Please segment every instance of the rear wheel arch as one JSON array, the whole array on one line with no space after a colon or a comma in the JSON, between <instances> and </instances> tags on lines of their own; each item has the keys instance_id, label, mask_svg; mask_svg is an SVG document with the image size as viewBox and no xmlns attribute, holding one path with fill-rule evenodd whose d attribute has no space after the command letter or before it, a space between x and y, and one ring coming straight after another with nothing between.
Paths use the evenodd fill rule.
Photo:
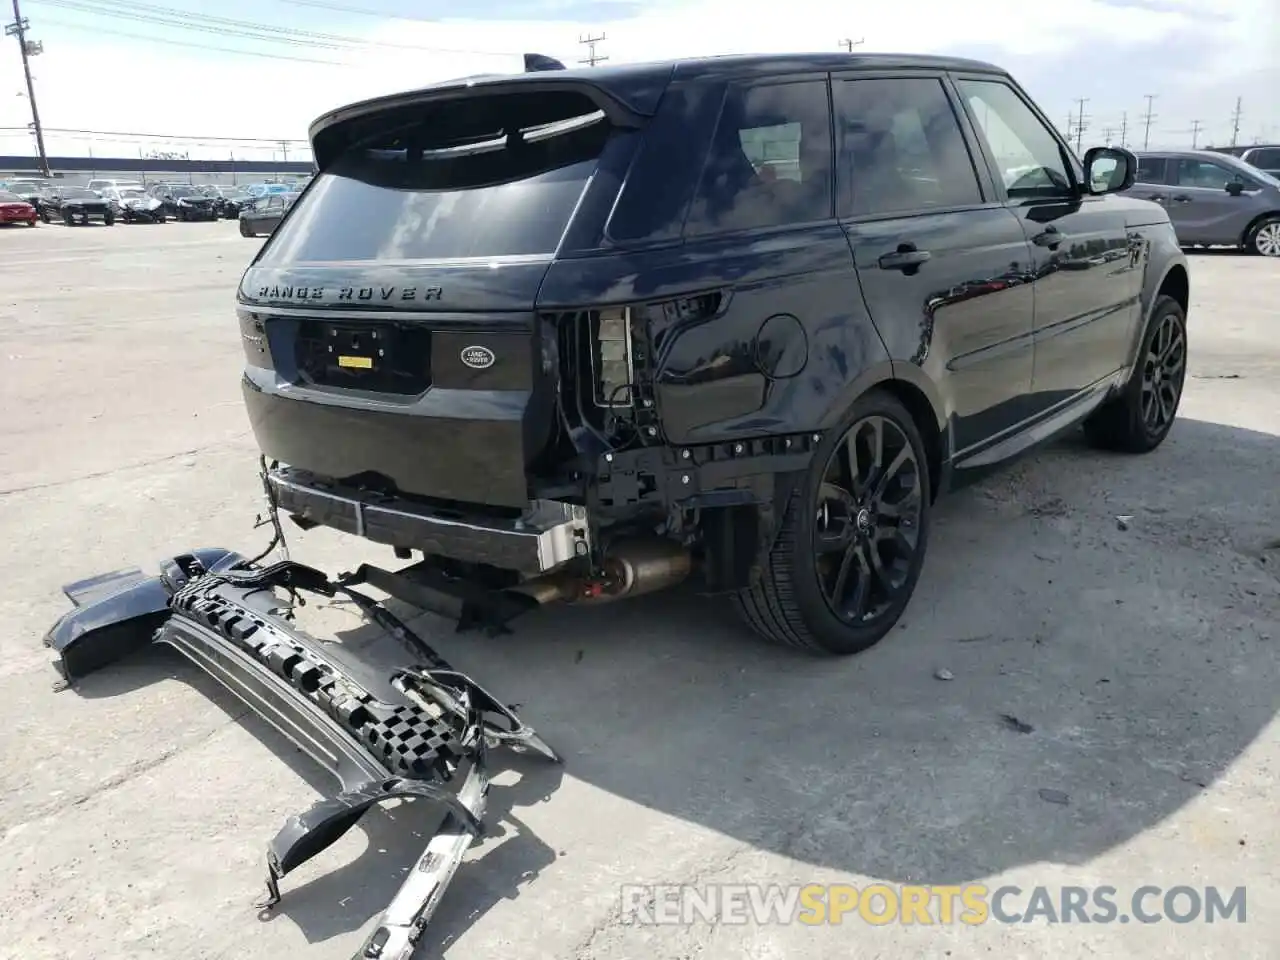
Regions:
<instances>
[{"instance_id":1,"label":"rear wheel arch","mask_svg":"<svg viewBox=\"0 0 1280 960\"><path fill-rule=\"evenodd\" d=\"M823 429L829 429L841 420L848 409L860 398L873 390L884 390L901 402L911 414L927 450L931 497L935 500L942 485L943 466L949 458L949 436L946 417L939 390L917 365L901 362L885 362L868 369L854 379L827 412L822 423Z\"/></svg>"},{"instance_id":2,"label":"rear wheel arch","mask_svg":"<svg viewBox=\"0 0 1280 960\"><path fill-rule=\"evenodd\" d=\"M1267 221L1280 221L1280 209L1275 209L1261 214L1252 220L1243 232L1240 240L1241 246L1248 250L1252 250L1255 231Z\"/></svg>"}]
</instances>

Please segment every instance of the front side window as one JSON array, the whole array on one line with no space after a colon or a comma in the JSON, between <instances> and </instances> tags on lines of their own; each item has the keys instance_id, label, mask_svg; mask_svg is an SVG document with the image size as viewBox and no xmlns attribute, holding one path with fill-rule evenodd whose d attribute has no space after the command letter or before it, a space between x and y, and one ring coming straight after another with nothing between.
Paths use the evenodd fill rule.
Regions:
<instances>
[{"instance_id":1,"label":"front side window","mask_svg":"<svg viewBox=\"0 0 1280 960\"><path fill-rule=\"evenodd\" d=\"M955 113L940 80L924 78L858 79L838 82L833 89L840 132L839 170L842 183L846 184L853 216L915 212L977 204L983 199L974 167Z\"/></svg>"},{"instance_id":2,"label":"front side window","mask_svg":"<svg viewBox=\"0 0 1280 960\"><path fill-rule=\"evenodd\" d=\"M1064 150L1051 131L1008 84L998 81L960 80L957 84L983 137L1011 200L1058 198L1073 193L1073 182Z\"/></svg>"},{"instance_id":3,"label":"front side window","mask_svg":"<svg viewBox=\"0 0 1280 960\"><path fill-rule=\"evenodd\" d=\"M686 227L686 234L695 235L802 224L832 217L831 123L827 82L819 80L756 86L730 86Z\"/></svg>"},{"instance_id":4,"label":"front side window","mask_svg":"<svg viewBox=\"0 0 1280 960\"><path fill-rule=\"evenodd\" d=\"M1213 162L1195 159L1182 158L1177 161L1176 182L1179 186L1223 190L1229 182L1241 179L1239 174Z\"/></svg>"},{"instance_id":5,"label":"front side window","mask_svg":"<svg viewBox=\"0 0 1280 960\"><path fill-rule=\"evenodd\" d=\"M1136 182L1154 184L1162 184L1166 183L1167 167L1167 162L1164 157L1139 157L1138 167L1136 175Z\"/></svg>"}]
</instances>

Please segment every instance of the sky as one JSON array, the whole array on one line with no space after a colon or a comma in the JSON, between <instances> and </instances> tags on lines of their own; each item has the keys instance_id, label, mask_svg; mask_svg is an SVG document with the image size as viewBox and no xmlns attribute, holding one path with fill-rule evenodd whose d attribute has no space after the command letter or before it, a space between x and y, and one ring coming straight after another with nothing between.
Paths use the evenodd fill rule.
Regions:
<instances>
[{"instance_id":1,"label":"sky","mask_svg":"<svg viewBox=\"0 0 1280 960\"><path fill-rule=\"evenodd\" d=\"M976 57L1008 68L1062 130L1084 109L1083 145L1118 140L1124 124L1129 147L1142 147L1148 95L1153 95L1150 147L1190 146L1197 121L1199 146L1230 142L1233 115L1240 97L1239 143L1280 138L1280 0L967 0L914 0L889 4L857 4L841 0L397 0L227 0L215 6L187 0L21 0L23 14L44 51L30 60L49 155L134 156L156 150L209 158L307 159L306 130L313 118L344 103L469 74L519 72L523 52L542 52L572 65L590 54L583 37L604 35L595 50L612 64L711 54L836 51L844 39L860 41L859 52L940 53ZM0 154L34 154L30 108L16 39L3 36L0 40Z\"/></svg>"}]
</instances>

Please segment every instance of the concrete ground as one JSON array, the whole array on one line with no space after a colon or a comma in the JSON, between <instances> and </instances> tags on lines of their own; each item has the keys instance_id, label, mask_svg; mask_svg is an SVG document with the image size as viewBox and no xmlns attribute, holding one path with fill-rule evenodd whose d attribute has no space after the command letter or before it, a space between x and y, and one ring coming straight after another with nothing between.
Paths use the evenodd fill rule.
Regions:
<instances>
[{"instance_id":1,"label":"concrete ground","mask_svg":"<svg viewBox=\"0 0 1280 960\"><path fill-rule=\"evenodd\" d=\"M693 958L1280 957L1278 782L1280 767L1280 327L1280 262L1223 254L1194 255L1190 377L1178 424L1161 450L1142 459L1097 454L1071 438L940 504L925 574L900 631L857 659L817 661L766 648L744 633L721 604L678 593L597 610L542 611L502 640L461 638L429 615L416 622L459 665L513 702L568 759L562 771L522 760L491 792L495 834L472 851L430 927L424 957ZM219 224L0 230L0 557L0 870L9 878L0 917L0 958L61 959L349 958L420 847L424 815L410 804L379 813L285 883L286 898L270 920L257 917L265 844L283 821L330 786L314 767L177 657L147 654L57 693L42 634L67 605L58 588L67 581L205 544L257 551L255 451L237 395L241 355L232 308L233 285L256 243ZM1247 888L1246 923L890 926L634 926L620 908L618 886L629 883L871 882L1115 886L1121 903L1140 885ZM322 531L292 535L293 556L336 571L387 552ZM345 636L359 635L355 615L341 606L316 612Z\"/></svg>"}]
</instances>

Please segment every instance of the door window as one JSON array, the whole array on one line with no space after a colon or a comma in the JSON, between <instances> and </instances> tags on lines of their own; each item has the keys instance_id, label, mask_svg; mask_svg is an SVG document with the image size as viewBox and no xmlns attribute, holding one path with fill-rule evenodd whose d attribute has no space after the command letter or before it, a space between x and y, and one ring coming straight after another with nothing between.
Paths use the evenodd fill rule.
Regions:
<instances>
[{"instance_id":1,"label":"door window","mask_svg":"<svg viewBox=\"0 0 1280 960\"><path fill-rule=\"evenodd\" d=\"M1153 157L1145 156L1139 158L1136 182L1154 184L1165 184L1167 175L1167 160L1162 157Z\"/></svg>"},{"instance_id":2,"label":"door window","mask_svg":"<svg viewBox=\"0 0 1280 960\"><path fill-rule=\"evenodd\" d=\"M1061 197L1073 193L1073 181L1066 153L1051 131L1009 85L998 81L959 80L957 84L983 137L1011 200Z\"/></svg>"},{"instance_id":3,"label":"door window","mask_svg":"<svg viewBox=\"0 0 1280 960\"><path fill-rule=\"evenodd\" d=\"M695 235L814 222L832 217L831 127L828 88L825 81L808 81L759 86L730 86L686 228L686 233Z\"/></svg>"},{"instance_id":4,"label":"door window","mask_svg":"<svg viewBox=\"0 0 1280 960\"><path fill-rule=\"evenodd\" d=\"M913 212L977 204L984 200L960 125L939 79L901 78L897 79L863 79L840 81L834 88L841 138L838 170L843 188L851 199L850 209L853 216Z\"/></svg>"},{"instance_id":5,"label":"door window","mask_svg":"<svg viewBox=\"0 0 1280 960\"><path fill-rule=\"evenodd\" d=\"M1239 174L1213 162L1195 159L1182 158L1177 161L1176 174L1176 183L1180 186L1223 190L1230 181L1241 179Z\"/></svg>"},{"instance_id":6,"label":"door window","mask_svg":"<svg viewBox=\"0 0 1280 960\"><path fill-rule=\"evenodd\" d=\"M1252 165L1265 170L1280 169L1280 149L1254 149L1248 155L1248 162Z\"/></svg>"}]
</instances>

